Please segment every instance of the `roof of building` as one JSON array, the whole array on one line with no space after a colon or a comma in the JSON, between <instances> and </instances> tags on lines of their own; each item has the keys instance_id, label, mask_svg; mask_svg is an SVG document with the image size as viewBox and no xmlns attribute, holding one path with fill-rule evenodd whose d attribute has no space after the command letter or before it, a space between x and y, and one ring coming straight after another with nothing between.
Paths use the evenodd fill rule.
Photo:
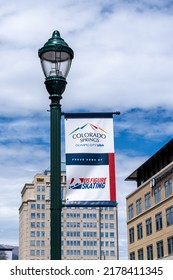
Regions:
<instances>
[{"instance_id":1,"label":"roof of building","mask_svg":"<svg viewBox=\"0 0 173 280\"><path fill-rule=\"evenodd\" d=\"M173 139L170 140L170 141L159 150L145 162L129 175L125 180L128 181L136 181L138 182L138 186L142 183L146 181L153 176L162 169L166 166L173 161Z\"/></svg>"}]
</instances>

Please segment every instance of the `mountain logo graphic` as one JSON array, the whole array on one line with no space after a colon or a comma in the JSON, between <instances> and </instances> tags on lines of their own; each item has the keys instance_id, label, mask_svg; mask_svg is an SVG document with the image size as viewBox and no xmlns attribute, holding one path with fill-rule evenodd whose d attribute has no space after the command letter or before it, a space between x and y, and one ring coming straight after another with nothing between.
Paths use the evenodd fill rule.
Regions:
<instances>
[{"instance_id":1,"label":"mountain logo graphic","mask_svg":"<svg viewBox=\"0 0 173 280\"><path fill-rule=\"evenodd\" d=\"M102 128L94 125L90 123L88 123L84 125L80 127L79 127L72 131L69 135L71 135L77 131L80 130L84 129L86 126L90 126L94 131L97 131L98 130L103 132L107 134L109 133Z\"/></svg>"}]
</instances>

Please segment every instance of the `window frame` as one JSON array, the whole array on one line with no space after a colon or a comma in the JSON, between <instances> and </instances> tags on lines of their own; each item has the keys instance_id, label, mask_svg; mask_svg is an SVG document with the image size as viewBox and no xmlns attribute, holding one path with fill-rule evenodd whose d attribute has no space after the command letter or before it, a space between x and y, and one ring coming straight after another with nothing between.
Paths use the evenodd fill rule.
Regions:
<instances>
[{"instance_id":1,"label":"window frame","mask_svg":"<svg viewBox=\"0 0 173 280\"><path fill-rule=\"evenodd\" d=\"M149 192L145 194L145 210L149 209L151 206L151 192Z\"/></svg>"},{"instance_id":2,"label":"window frame","mask_svg":"<svg viewBox=\"0 0 173 280\"><path fill-rule=\"evenodd\" d=\"M151 244L147 246L147 260L153 260L153 245Z\"/></svg>"},{"instance_id":3,"label":"window frame","mask_svg":"<svg viewBox=\"0 0 173 280\"><path fill-rule=\"evenodd\" d=\"M134 243L134 227L133 227L129 229L129 242L130 244Z\"/></svg>"},{"instance_id":4,"label":"window frame","mask_svg":"<svg viewBox=\"0 0 173 280\"><path fill-rule=\"evenodd\" d=\"M136 200L136 215L140 215L138 214L142 213L142 199L140 198Z\"/></svg>"},{"instance_id":5,"label":"window frame","mask_svg":"<svg viewBox=\"0 0 173 280\"><path fill-rule=\"evenodd\" d=\"M162 230L163 226L162 216L162 212L158 212L160 213L155 214L155 218L156 228L156 232Z\"/></svg>"},{"instance_id":6,"label":"window frame","mask_svg":"<svg viewBox=\"0 0 173 280\"><path fill-rule=\"evenodd\" d=\"M128 207L128 219L130 220L134 218L134 205L132 202Z\"/></svg>"},{"instance_id":7,"label":"window frame","mask_svg":"<svg viewBox=\"0 0 173 280\"><path fill-rule=\"evenodd\" d=\"M142 222L138 224L137 225L137 239L140 240L143 238L143 226Z\"/></svg>"},{"instance_id":8,"label":"window frame","mask_svg":"<svg viewBox=\"0 0 173 280\"><path fill-rule=\"evenodd\" d=\"M166 221L167 227L173 225L173 206L172 206L166 209Z\"/></svg>"},{"instance_id":9,"label":"window frame","mask_svg":"<svg viewBox=\"0 0 173 280\"><path fill-rule=\"evenodd\" d=\"M164 182L165 196L165 198L169 198L167 197L171 196L172 192L172 178L170 178Z\"/></svg>"},{"instance_id":10,"label":"window frame","mask_svg":"<svg viewBox=\"0 0 173 280\"><path fill-rule=\"evenodd\" d=\"M158 204L161 200L161 186L160 185L154 188L154 198L155 204Z\"/></svg>"},{"instance_id":11,"label":"window frame","mask_svg":"<svg viewBox=\"0 0 173 280\"><path fill-rule=\"evenodd\" d=\"M161 240L156 243L157 253L157 258L159 259L164 257L164 245L163 240Z\"/></svg>"},{"instance_id":12,"label":"window frame","mask_svg":"<svg viewBox=\"0 0 173 280\"><path fill-rule=\"evenodd\" d=\"M148 236L152 234L152 219L150 216L149 218L145 220L146 228L146 236Z\"/></svg>"}]
</instances>

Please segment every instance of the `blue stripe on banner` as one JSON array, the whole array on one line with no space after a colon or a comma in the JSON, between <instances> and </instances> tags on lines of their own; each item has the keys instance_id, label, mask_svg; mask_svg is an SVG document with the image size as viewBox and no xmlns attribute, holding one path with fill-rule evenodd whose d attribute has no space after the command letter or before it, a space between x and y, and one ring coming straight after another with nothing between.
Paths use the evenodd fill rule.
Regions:
<instances>
[{"instance_id":1,"label":"blue stripe on banner","mask_svg":"<svg viewBox=\"0 0 173 280\"><path fill-rule=\"evenodd\" d=\"M111 207L115 207L117 206L117 202L115 201L100 201L96 200L98 201L65 201L67 202L63 205L61 206L66 207L89 207L87 206L98 207L100 206L104 207L108 206Z\"/></svg>"},{"instance_id":2,"label":"blue stripe on banner","mask_svg":"<svg viewBox=\"0 0 173 280\"><path fill-rule=\"evenodd\" d=\"M108 154L106 153L92 154L94 153L79 153L75 154L66 154L66 165L108 165Z\"/></svg>"}]
</instances>

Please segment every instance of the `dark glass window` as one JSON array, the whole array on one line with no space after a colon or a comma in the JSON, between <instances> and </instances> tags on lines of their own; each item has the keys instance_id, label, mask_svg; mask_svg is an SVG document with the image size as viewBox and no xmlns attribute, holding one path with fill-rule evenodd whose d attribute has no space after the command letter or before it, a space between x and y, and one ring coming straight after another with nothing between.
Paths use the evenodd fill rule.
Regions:
<instances>
[{"instance_id":1,"label":"dark glass window","mask_svg":"<svg viewBox=\"0 0 173 280\"><path fill-rule=\"evenodd\" d=\"M143 260L144 259L143 254L143 249L139 249L138 252L138 260Z\"/></svg>"},{"instance_id":2,"label":"dark glass window","mask_svg":"<svg viewBox=\"0 0 173 280\"><path fill-rule=\"evenodd\" d=\"M167 209L166 210L166 218L167 226L169 226L173 224L173 206Z\"/></svg>"},{"instance_id":3,"label":"dark glass window","mask_svg":"<svg viewBox=\"0 0 173 280\"><path fill-rule=\"evenodd\" d=\"M143 232L142 227L142 223L141 223L137 225L137 234L138 240L143 238Z\"/></svg>"},{"instance_id":4,"label":"dark glass window","mask_svg":"<svg viewBox=\"0 0 173 280\"><path fill-rule=\"evenodd\" d=\"M132 204L128 206L128 216L129 220L133 218L134 216L134 209L133 204Z\"/></svg>"},{"instance_id":5,"label":"dark glass window","mask_svg":"<svg viewBox=\"0 0 173 280\"><path fill-rule=\"evenodd\" d=\"M162 229L162 213L159 213L155 215L156 227L156 231L158 231Z\"/></svg>"},{"instance_id":6,"label":"dark glass window","mask_svg":"<svg viewBox=\"0 0 173 280\"><path fill-rule=\"evenodd\" d=\"M159 186L155 188L154 191L155 204L156 204L161 201L161 187Z\"/></svg>"},{"instance_id":7,"label":"dark glass window","mask_svg":"<svg viewBox=\"0 0 173 280\"><path fill-rule=\"evenodd\" d=\"M147 209L151 207L151 196L150 192L146 194L145 197L145 209Z\"/></svg>"},{"instance_id":8,"label":"dark glass window","mask_svg":"<svg viewBox=\"0 0 173 280\"><path fill-rule=\"evenodd\" d=\"M164 255L163 241L162 240L158 242L157 243L157 257L158 259L163 257Z\"/></svg>"},{"instance_id":9,"label":"dark glass window","mask_svg":"<svg viewBox=\"0 0 173 280\"><path fill-rule=\"evenodd\" d=\"M130 260L135 260L135 252L131 252L130 255Z\"/></svg>"},{"instance_id":10,"label":"dark glass window","mask_svg":"<svg viewBox=\"0 0 173 280\"><path fill-rule=\"evenodd\" d=\"M134 228L130 228L129 231L129 242L132 243L134 242Z\"/></svg>"},{"instance_id":11,"label":"dark glass window","mask_svg":"<svg viewBox=\"0 0 173 280\"><path fill-rule=\"evenodd\" d=\"M165 196L166 198L170 196L172 193L172 180L170 179L164 182L166 183L164 184L165 188Z\"/></svg>"},{"instance_id":12,"label":"dark glass window","mask_svg":"<svg viewBox=\"0 0 173 280\"><path fill-rule=\"evenodd\" d=\"M153 247L154 246L151 245L147 246L147 260L153 260Z\"/></svg>"},{"instance_id":13,"label":"dark glass window","mask_svg":"<svg viewBox=\"0 0 173 280\"><path fill-rule=\"evenodd\" d=\"M152 234L152 219L150 218L149 217L146 221L146 234L147 236L151 234Z\"/></svg>"},{"instance_id":14,"label":"dark glass window","mask_svg":"<svg viewBox=\"0 0 173 280\"><path fill-rule=\"evenodd\" d=\"M171 238L170 236L167 240L168 248L168 254L170 254L168 255L173 254L173 235Z\"/></svg>"},{"instance_id":15,"label":"dark glass window","mask_svg":"<svg viewBox=\"0 0 173 280\"><path fill-rule=\"evenodd\" d=\"M142 199L141 198L137 200L136 203L136 215L140 214L142 211Z\"/></svg>"}]
</instances>

